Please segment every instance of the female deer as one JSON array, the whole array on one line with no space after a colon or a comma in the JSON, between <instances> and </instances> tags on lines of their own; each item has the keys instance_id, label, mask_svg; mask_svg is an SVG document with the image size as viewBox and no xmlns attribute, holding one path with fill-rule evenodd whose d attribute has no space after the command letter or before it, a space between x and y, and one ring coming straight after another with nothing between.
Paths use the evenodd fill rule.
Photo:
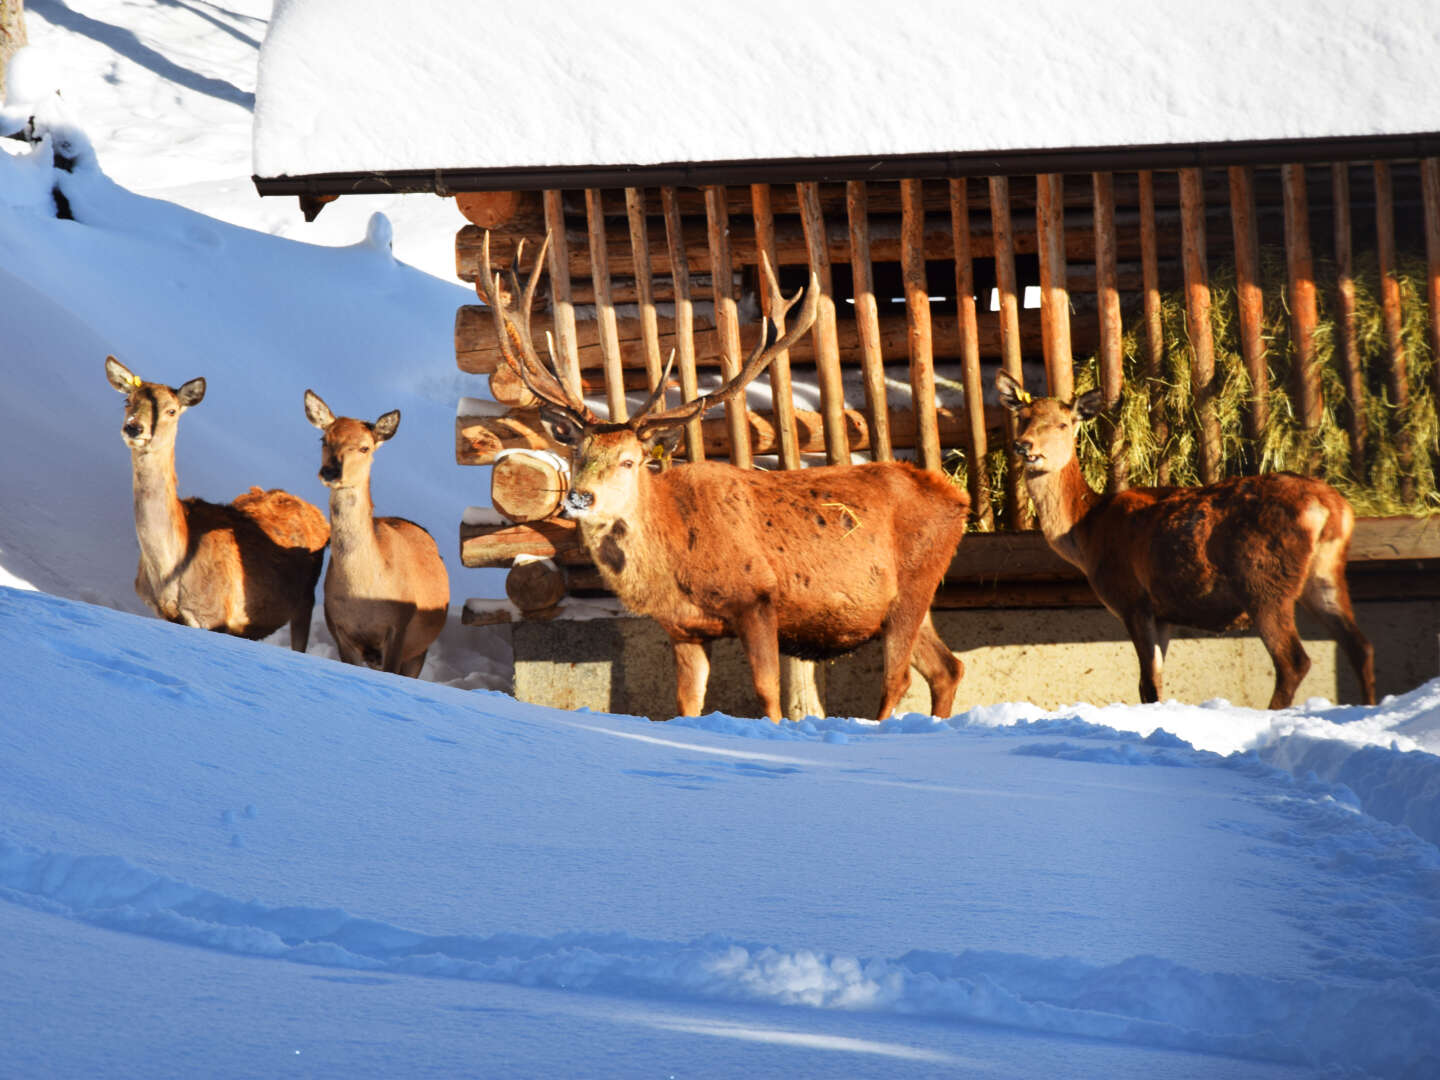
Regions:
<instances>
[{"instance_id":1,"label":"female deer","mask_svg":"<svg viewBox=\"0 0 1440 1080\"><path fill-rule=\"evenodd\" d=\"M395 434L401 418L398 411L387 412L372 424L345 416L337 419L319 396L307 389L304 400L307 420L323 432L321 479L330 489L331 557L325 580L324 610L326 621L344 662L418 678L428 649L445 626L449 601L448 575L434 540L421 526L400 517L374 517L370 486L373 451Z\"/></svg>"},{"instance_id":2,"label":"female deer","mask_svg":"<svg viewBox=\"0 0 1440 1080\"><path fill-rule=\"evenodd\" d=\"M1043 532L1055 552L1084 571L1099 600L1126 625L1141 662L1140 698L1144 702L1159 701L1163 661L1173 624L1223 631L1253 625L1275 664L1276 680L1269 708L1287 708L1311 664L1294 625L1296 601L1315 614L1345 651L1358 676L1367 705L1375 702L1373 650L1354 620L1344 572L1355 514L1346 500L1325 482L1284 472L1237 478L1195 488L1137 488L1108 495L1094 493L1083 477L1074 451L1078 425L1103 410L1102 392L1092 391L1071 402L1030 396L1008 372L996 375L1001 403L1017 417L1016 450L1025 465L1026 481Z\"/></svg>"},{"instance_id":3,"label":"female deer","mask_svg":"<svg viewBox=\"0 0 1440 1080\"><path fill-rule=\"evenodd\" d=\"M279 489L264 491L255 486L228 505L178 497L174 455L180 415L204 399L206 383L201 377L174 388L140 379L112 355L104 363L108 382L127 397L122 437L131 450L136 530L140 553L135 591L158 615L170 621L253 639L265 638L288 622L292 649L306 651L315 589L330 534L323 515L312 504Z\"/></svg>"}]
</instances>

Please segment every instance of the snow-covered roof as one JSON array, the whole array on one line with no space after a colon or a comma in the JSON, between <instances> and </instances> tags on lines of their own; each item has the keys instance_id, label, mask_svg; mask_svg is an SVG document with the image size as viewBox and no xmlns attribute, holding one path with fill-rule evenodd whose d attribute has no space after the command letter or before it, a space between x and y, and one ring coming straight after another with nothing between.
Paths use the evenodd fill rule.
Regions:
<instances>
[{"instance_id":1,"label":"snow-covered roof","mask_svg":"<svg viewBox=\"0 0 1440 1080\"><path fill-rule=\"evenodd\" d=\"M1440 132L1440 92L1434 77L1440 52L1440 5L1431 0L1209 0L1124 0L1103 6L1051 0L994 3L971 0L829 0L824 4L745 0L703 5L669 0L503 4L460 0L278 0L259 60L254 166L259 177L429 169L510 169L885 156L1402 135Z\"/></svg>"}]
</instances>

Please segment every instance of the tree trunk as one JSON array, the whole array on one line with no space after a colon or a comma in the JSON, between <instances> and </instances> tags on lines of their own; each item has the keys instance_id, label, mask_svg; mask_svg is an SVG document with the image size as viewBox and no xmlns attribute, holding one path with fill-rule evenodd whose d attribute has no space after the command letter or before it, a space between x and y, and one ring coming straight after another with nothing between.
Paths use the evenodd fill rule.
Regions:
<instances>
[{"instance_id":1,"label":"tree trunk","mask_svg":"<svg viewBox=\"0 0 1440 1080\"><path fill-rule=\"evenodd\" d=\"M0 0L0 100L4 99L6 91L6 70L13 54L28 43L24 20L24 7L23 0Z\"/></svg>"}]
</instances>

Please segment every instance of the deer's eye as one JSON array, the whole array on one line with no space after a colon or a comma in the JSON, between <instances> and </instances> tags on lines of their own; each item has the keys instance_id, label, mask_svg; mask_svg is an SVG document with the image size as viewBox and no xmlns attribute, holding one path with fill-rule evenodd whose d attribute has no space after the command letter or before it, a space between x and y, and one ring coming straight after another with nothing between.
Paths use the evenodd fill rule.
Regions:
<instances>
[{"instance_id":1,"label":"deer's eye","mask_svg":"<svg viewBox=\"0 0 1440 1080\"><path fill-rule=\"evenodd\" d=\"M634 460L628 459L622 459L620 463L622 468L633 469L635 464Z\"/></svg>"},{"instance_id":2,"label":"deer's eye","mask_svg":"<svg viewBox=\"0 0 1440 1080\"><path fill-rule=\"evenodd\" d=\"M363 454L368 454L370 451L370 447L366 446L359 447L359 452Z\"/></svg>"},{"instance_id":3,"label":"deer's eye","mask_svg":"<svg viewBox=\"0 0 1440 1080\"><path fill-rule=\"evenodd\" d=\"M177 410L172 407L166 410L166 416L173 416L177 414Z\"/></svg>"}]
</instances>

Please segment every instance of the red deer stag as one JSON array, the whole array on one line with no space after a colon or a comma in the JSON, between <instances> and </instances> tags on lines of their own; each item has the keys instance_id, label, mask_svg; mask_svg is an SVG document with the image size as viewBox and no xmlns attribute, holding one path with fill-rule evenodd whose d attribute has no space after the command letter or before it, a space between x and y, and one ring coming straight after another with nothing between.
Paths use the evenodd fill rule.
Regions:
<instances>
[{"instance_id":1,"label":"red deer stag","mask_svg":"<svg viewBox=\"0 0 1440 1080\"><path fill-rule=\"evenodd\" d=\"M108 382L127 397L121 436L131 451L136 529L140 552L135 591L158 615L170 621L253 639L265 638L288 622L292 649L303 653L307 647L316 586L330 532L323 516L312 504L281 490L262 491L257 486L227 505L176 496L175 447L180 415L203 400L207 383L200 377L175 388L141 380L112 355L104 362Z\"/></svg>"},{"instance_id":2,"label":"red deer stag","mask_svg":"<svg viewBox=\"0 0 1440 1080\"><path fill-rule=\"evenodd\" d=\"M1274 661L1276 680L1269 708L1287 708L1311 664L1294 625L1297 600L1314 614L1341 645L1358 676L1367 705L1375 702L1373 650L1355 623L1344 572L1355 515L1347 501L1325 482L1284 472L1236 478L1200 487L1137 488L1103 496L1093 491L1083 477L1074 451L1077 427L1103 410L1103 395L1096 389L1071 402L1030 396L1007 372L996 377L1001 402L1017 419L1016 451L1024 463L1027 485L1043 532L1054 551L1083 571L1098 597L1125 625L1139 656L1141 701L1160 700L1163 661L1174 624L1218 631L1253 626Z\"/></svg>"},{"instance_id":3,"label":"red deer stag","mask_svg":"<svg viewBox=\"0 0 1440 1080\"><path fill-rule=\"evenodd\" d=\"M541 418L551 439L570 450L573 477L564 505L605 582L632 611L656 618L673 643L678 680L677 709L683 716L700 714L708 681L710 643L719 638L739 637L767 718L780 722L779 652L815 659L839 655L877 637L884 643L884 685L875 716L889 717L908 686L912 660L930 686L933 714L948 716L964 668L933 628L928 607L966 526L969 498L942 475L899 462L780 471L743 470L727 463L697 462L657 472L651 464L674 448L686 423L737 394L782 350L793 344L813 323L820 290L813 274L799 320L782 335L783 318L800 296L784 299L767 264L763 270L772 296L773 343L763 325L759 341L737 375L713 392L671 409L663 408L663 379L636 416L623 423L603 423L537 355L530 331L530 308L545 255L543 247L523 291L512 269L509 285L516 309L502 302L502 283L489 267L488 236L482 250L481 280L507 360L540 400Z\"/></svg>"},{"instance_id":4,"label":"red deer stag","mask_svg":"<svg viewBox=\"0 0 1440 1080\"><path fill-rule=\"evenodd\" d=\"M307 389L304 399L306 419L323 432L321 479L330 489L331 556L325 579L324 615L344 662L418 678L428 650L445 625L449 602L448 576L434 540L421 526L400 517L374 517L370 486L373 452L396 433L401 418L398 410L385 413L372 424L345 416L337 419L319 396Z\"/></svg>"}]
</instances>

